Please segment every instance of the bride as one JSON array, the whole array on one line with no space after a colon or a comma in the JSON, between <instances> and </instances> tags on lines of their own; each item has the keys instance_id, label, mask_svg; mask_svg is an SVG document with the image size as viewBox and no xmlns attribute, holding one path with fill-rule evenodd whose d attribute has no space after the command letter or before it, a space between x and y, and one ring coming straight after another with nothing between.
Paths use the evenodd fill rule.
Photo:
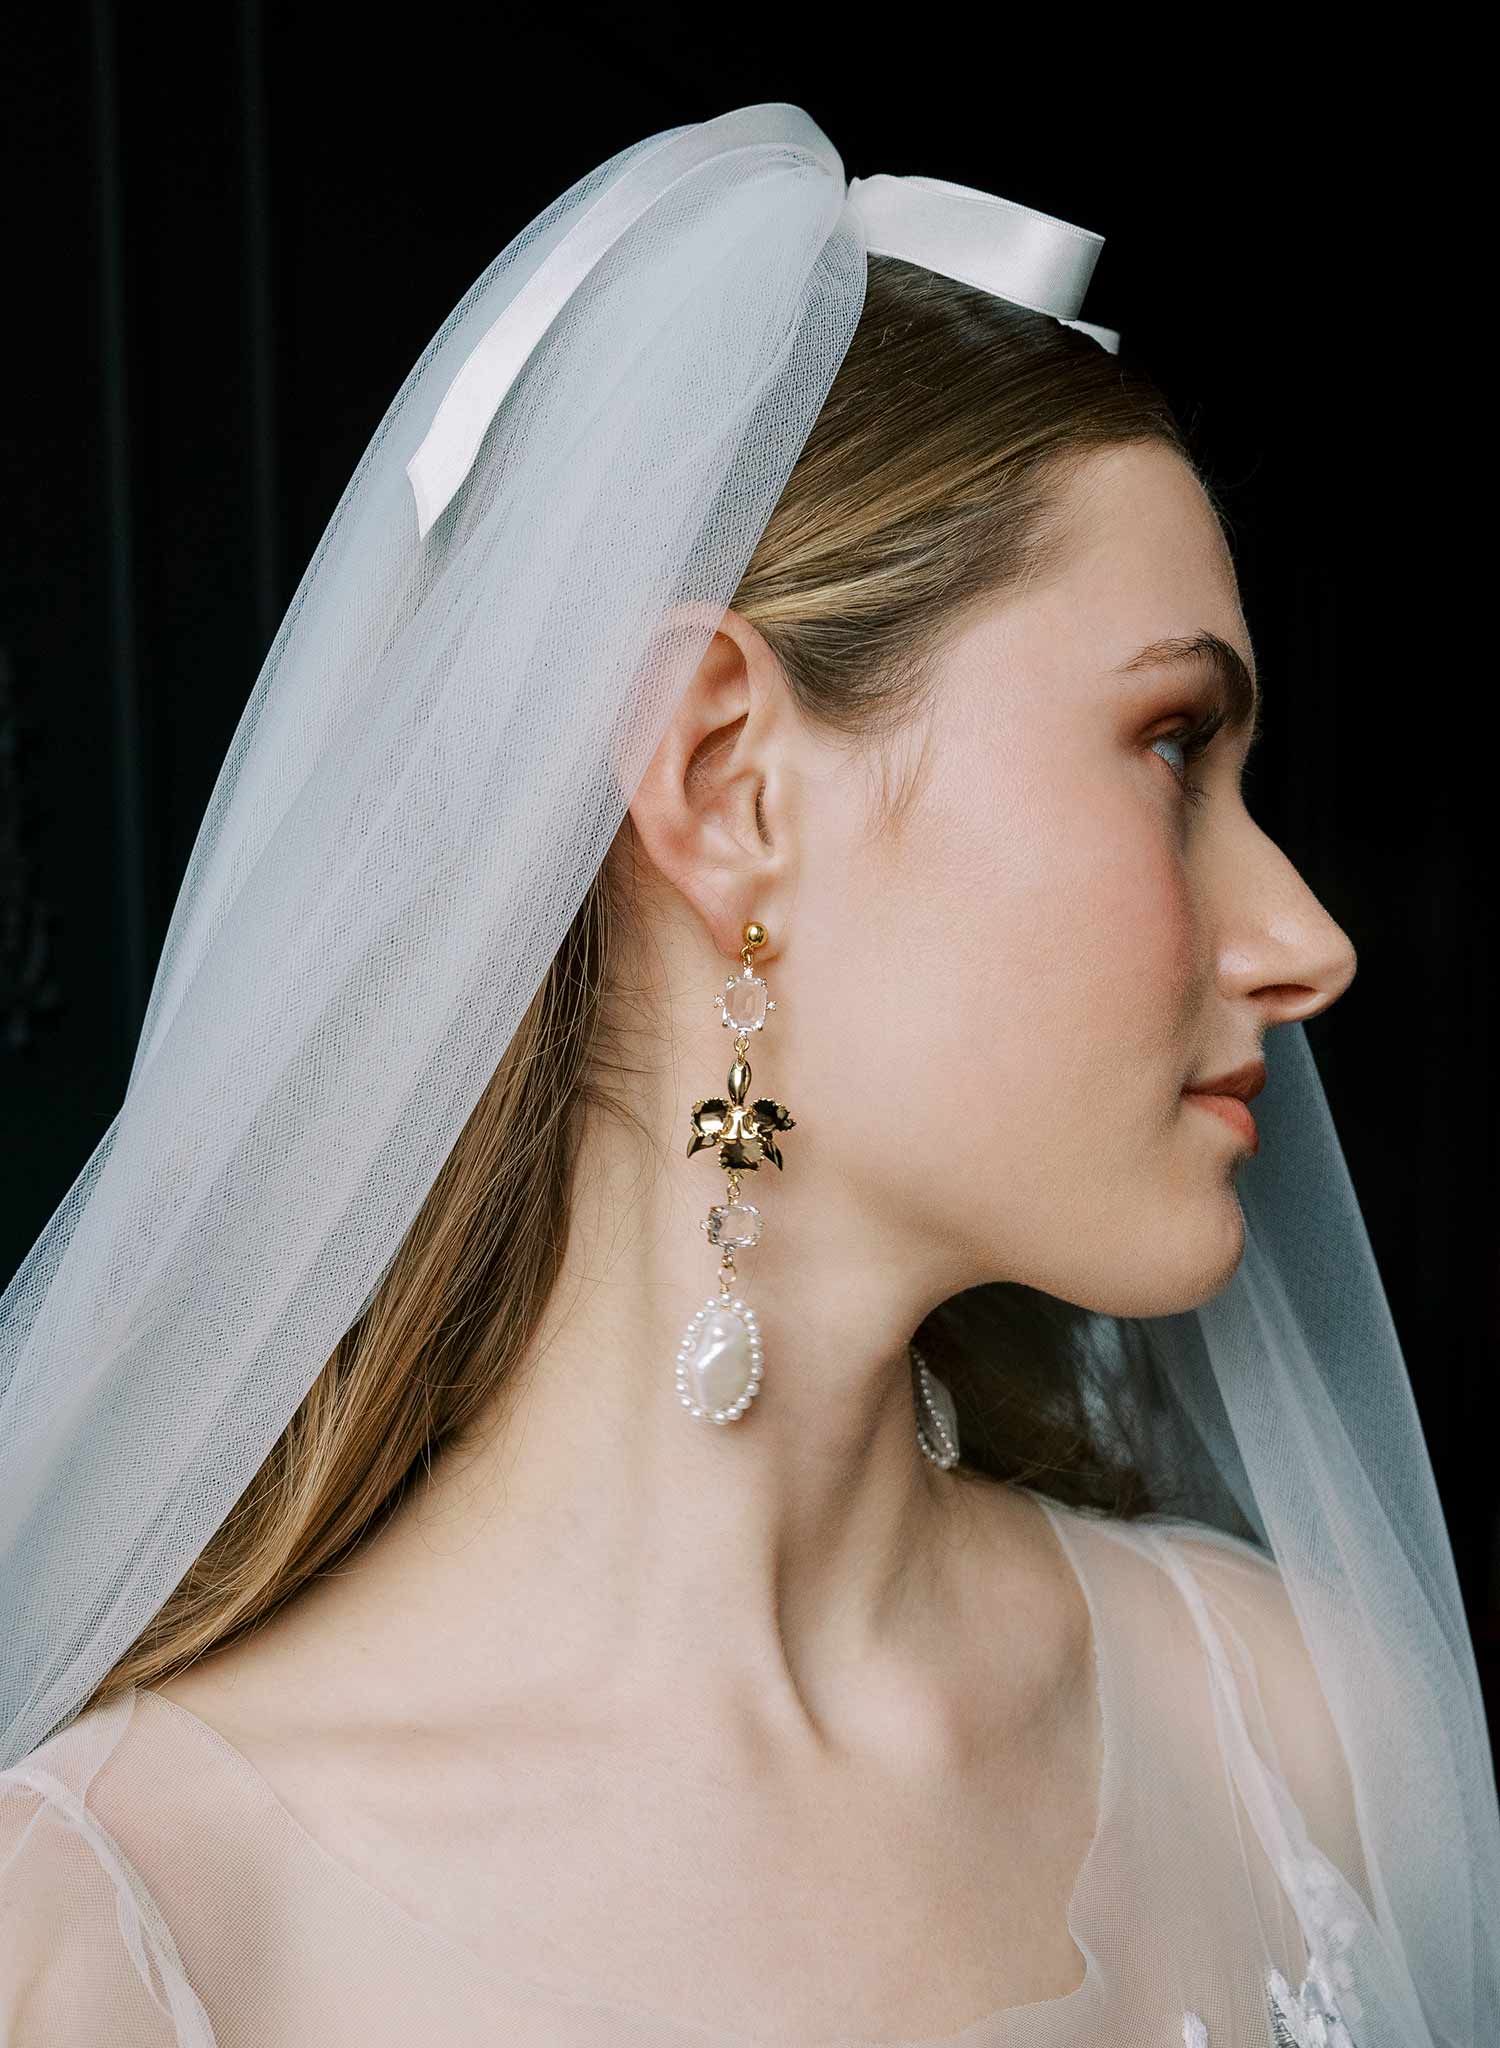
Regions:
<instances>
[{"instance_id":1,"label":"bride","mask_svg":"<svg viewBox=\"0 0 1500 2048\"><path fill-rule=\"evenodd\" d=\"M1036 276L979 273L1025 209L928 180L856 180L831 231L814 177L827 143L796 109L756 108L659 139L650 207L670 207L661 144L702 144L700 187L648 244L621 227L584 269L576 235L653 166L641 143L565 194L468 296L375 440L270 656L183 889L115 1141L127 1183L111 1198L106 1157L5 1300L122 1283L99 1232L151 1213L159 1258L132 1281L112 1375L47 1413L17 1471L73 1518L7 1541L47 1596L16 1698L51 1702L0 1775L1 2009L17 2044L690 2044L1363 2048L1449 2042L1494 2005L1496 1932L1479 1902L1500 1838L1442 1529L1402 1528L1363 1482L1426 1505L1431 1468L1404 1409L1361 1437L1360 1380L1405 1384L1377 1285L1297 1257L1311 1234L1368 1255L1301 1026L1349 988L1355 949L1244 801L1261 691L1222 513L1158 390ZM686 370L727 357L764 320L734 435L708 442ZM1380 1730L1453 1828L1448 1865L1392 1868L1420 1796L1374 1774ZM499 427L472 400L501 322L573 254L530 352L511 335ZM775 312L811 357L793 400L768 382ZM1427 1583L1390 1586L1378 1639L1356 1609L1407 1544ZM666 266L735 314L660 316ZM1412 1674L1444 1629L1455 1662L1440 1703ZM196 1152L214 1074L233 1095L206 1162Z\"/></svg>"}]
</instances>

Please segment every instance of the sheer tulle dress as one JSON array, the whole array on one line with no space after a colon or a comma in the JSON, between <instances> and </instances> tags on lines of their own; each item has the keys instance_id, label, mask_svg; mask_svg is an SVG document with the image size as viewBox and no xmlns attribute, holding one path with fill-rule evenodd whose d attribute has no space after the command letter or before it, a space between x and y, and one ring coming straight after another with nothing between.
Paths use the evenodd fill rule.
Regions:
<instances>
[{"instance_id":1,"label":"sheer tulle dress","mask_svg":"<svg viewBox=\"0 0 1500 2048\"><path fill-rule=\"evenodd\" d=\"M209 1724L166 1696L140 1688L86 1712L0 1777L0 2014L10 2048L500 2048L769 2048L771 2036L623 2000L592 1978L584 1955L571 1975L497 1971L440 1922L395 1899L378 1869L353 1868L295 1818L266 1777ZM1361 2032L1359 1988L1340 1959L1364 1879L1342 1761L1278 1573L1252 1546L1185 1519L1126 1523L1038 1496L1083 1588L1092 1620L1099 1751L1095 1832L1077 1874L1068 1913L1080 1979L1067 1994L979 2015L958 2031L922 2039L868 2032L775 2041L783 2048L1048 2048L1097 2043L1104 2048L1383 2048ZM1266 1815L1292 1820L1293 1854Z\"/></svg>"}]
</instances>

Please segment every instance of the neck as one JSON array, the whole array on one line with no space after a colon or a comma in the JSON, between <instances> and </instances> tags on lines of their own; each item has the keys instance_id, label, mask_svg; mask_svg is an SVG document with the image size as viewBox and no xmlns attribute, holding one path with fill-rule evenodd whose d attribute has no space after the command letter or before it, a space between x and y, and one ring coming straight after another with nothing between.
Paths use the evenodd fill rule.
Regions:
<instances>
[{"instance_id":1,"label":"neck","mask_svg":"<svg viewBox=\"0 0 1500 2048\"><path fill-rule=\"evenodd\" d=\"M763 1390L742 1418L722 1425L690 1415L678 1399L674 1356L689 1315L717 1286L717 1256L697 1222L724 1191L714 1158L672 1156L643 1165L630 1134L604 1122L585 1147L563 1270L533 1344L482 1433L445 1456L341 1577L364 1608L355 1634L374 1645L375 1670L429 1671L436 1696L498 1705L522 1695L576 1714L583 1702L618 1726L659 1722L668 1701L675 1726L774 1733L818 1748L859 1747L889 1708L891 1680L905 1670L927 1697L965 1627L983 1521L975 1495L1000 1492L932 1464L918 1442L908 1339L926 1311L958 1284L897 1219L855 1211L846 1188L823 1185L811 1156L783 1176L768 1162L746 1176L740 1198L759 1202L767 1228L732 1289L756 1309L764 1348ZM658 1127L686 1129L690 1098Z\"/></svg>"}]
</instances>

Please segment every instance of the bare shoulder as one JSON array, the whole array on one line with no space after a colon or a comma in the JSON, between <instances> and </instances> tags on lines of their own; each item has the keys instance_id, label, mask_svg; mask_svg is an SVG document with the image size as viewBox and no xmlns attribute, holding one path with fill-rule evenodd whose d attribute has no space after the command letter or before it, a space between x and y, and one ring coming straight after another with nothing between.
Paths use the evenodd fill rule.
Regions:
<instances>
[{"instance_id":1,"label":"bare shoulder","mask_svg":"<svg viewBox=\"0 0 1500 2048\"><path fill-rule=\"evenodd\" d=\"M1015 1683L1023 1664L1029 1665L1037 1699L1076 1709L1079 1719L1088 1721L1095 1692L1093 1622L1085 1590L1045 1510L1030 1493L1005 1482L977 1479L965 1481L960 1520L976 1562L969 1633L977 1641L988 1641L1003 1660L1007 1688Z\"/></svg>"},{"instance_id":2,"label":"bare shoulder","mask_svg":"<svg viewBox=\"0 0 1500 2048\"><path fill-rule=\"evenodd\" d=\"M1159 1538L1187 1610L1199 1634L1212 1630L1231 1654L1231 1660L1272 1699L1303 1710L1290 1718L1308 1733L1332 1734L1317 1670L1284 1577L1274 1560L1249 1542L1197 1524L1181 1523L1162 1528Z\"/></svg>"},{"instance_id":3,"label":"bare shoulder","mask_svg":"<svg viewBox=\"0 0 1500 2048\"><path fill-rule=\"evenodd\" d=\"M252 1632L209 1650L180 1672L154 1684L148 1689L213 1723L224 1722L248 1726L267 1720L271 1708L281 1709L300 1694L294 1631L275 1618Z\"/></svg>"},{"instance_id":4,"label":"bare shoulder","mask_svg":"<svg viewBox=\"0 0 1500 2048\"><path fill-rule=\"evenodd\" d=\"M299 1626L278 1626L279 1616L253 1633L202 1656L192 1665L148 1690L191 1716L210 1737L220 1739L258 1781L257 1799L269 1794L298 1827L336 1860L365 1874L395 1867L391 1813L407 1780L393 1743L393 1735L350 1683L340 1681L338 1659ZM251 1783L241 1773L236 1782L245 1793Z\"/></svg>"},{"instance_id":5,"label":"bare shoulder","mask_svg":"<svg viewBox=\"0 0 1500 2048\"><path fill-rule=\"evenodd\" d=\"M1364 1882L1364 1864L1348 1759L1314 1653L1280 1567L1254 1545L1199 1526L1182 1525L1163 1532L1163 1540L1181 1569L1183 1590L1200 1629L1216 1638L1250 1745L1293 1797L1312 1838L1355 1882Z\"/></svg>"},{"instance_id":6,"label":"bare shoulder","mask_svg":"<svg viewBox=\"0 0 1500 2048\"><path fill-rule=\"evenodd\" d=\"M304 1786L310 1804L318 1787L352 1750L342 1738L350 1734L350 1687L340 1681L340 1662L312 1609L317 1603L297 1600L251 1632L203 1654L190 1665L146 1689L186 1711L248 1759L295 1810L300 1804Z\"/></svg>"}]
</instances>

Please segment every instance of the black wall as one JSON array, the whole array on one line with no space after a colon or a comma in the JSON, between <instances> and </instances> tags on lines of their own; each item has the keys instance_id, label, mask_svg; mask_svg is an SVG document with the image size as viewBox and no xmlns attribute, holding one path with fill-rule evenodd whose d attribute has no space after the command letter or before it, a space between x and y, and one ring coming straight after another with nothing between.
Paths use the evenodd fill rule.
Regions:
<instances>
[{"instance_id":1,"label":"black wall","mask_svg":"<svg viewBox=\"0 0 1500 2048\"><path fill-rule=\"evenodd\" d=\"M1309 1029L1411 1368L1492 1706L1500 1702L1500 1514L1487 1415L1497 1357L1490 898L1495 876L1486 790L1460 798L1490 673L1462 644L1465 583L1455 573L1471 385L1487 381L1488 336L1440 286L1466 233L1451 183L1415 152L1393 186L1370 167L1390 134L1381 95L1293 49L1094 50L1082 20L1049 50L987 10L885 32L874 15L804 9L793 30L780 10L424 10L399 17L233 0L194 10L127 9L98 1L13 19L2 104L10 156L9 592L0 651L0 1089L5 1163L0 1278L12 1273L116 1112L179 878L227 743L297 579L391 395L450 306L512 234L579 173L642 134L762 99L793 99L832 135L851 174L921 171L1002 192L1107 234L1085 314L1123 330L1161 376L1229 508L1268 718L1247 801L1355 941L1361 968L1352 992ZM1400 106L1422 103L1420 60L1405 51Z\"/></svg>"}]
</instances>

